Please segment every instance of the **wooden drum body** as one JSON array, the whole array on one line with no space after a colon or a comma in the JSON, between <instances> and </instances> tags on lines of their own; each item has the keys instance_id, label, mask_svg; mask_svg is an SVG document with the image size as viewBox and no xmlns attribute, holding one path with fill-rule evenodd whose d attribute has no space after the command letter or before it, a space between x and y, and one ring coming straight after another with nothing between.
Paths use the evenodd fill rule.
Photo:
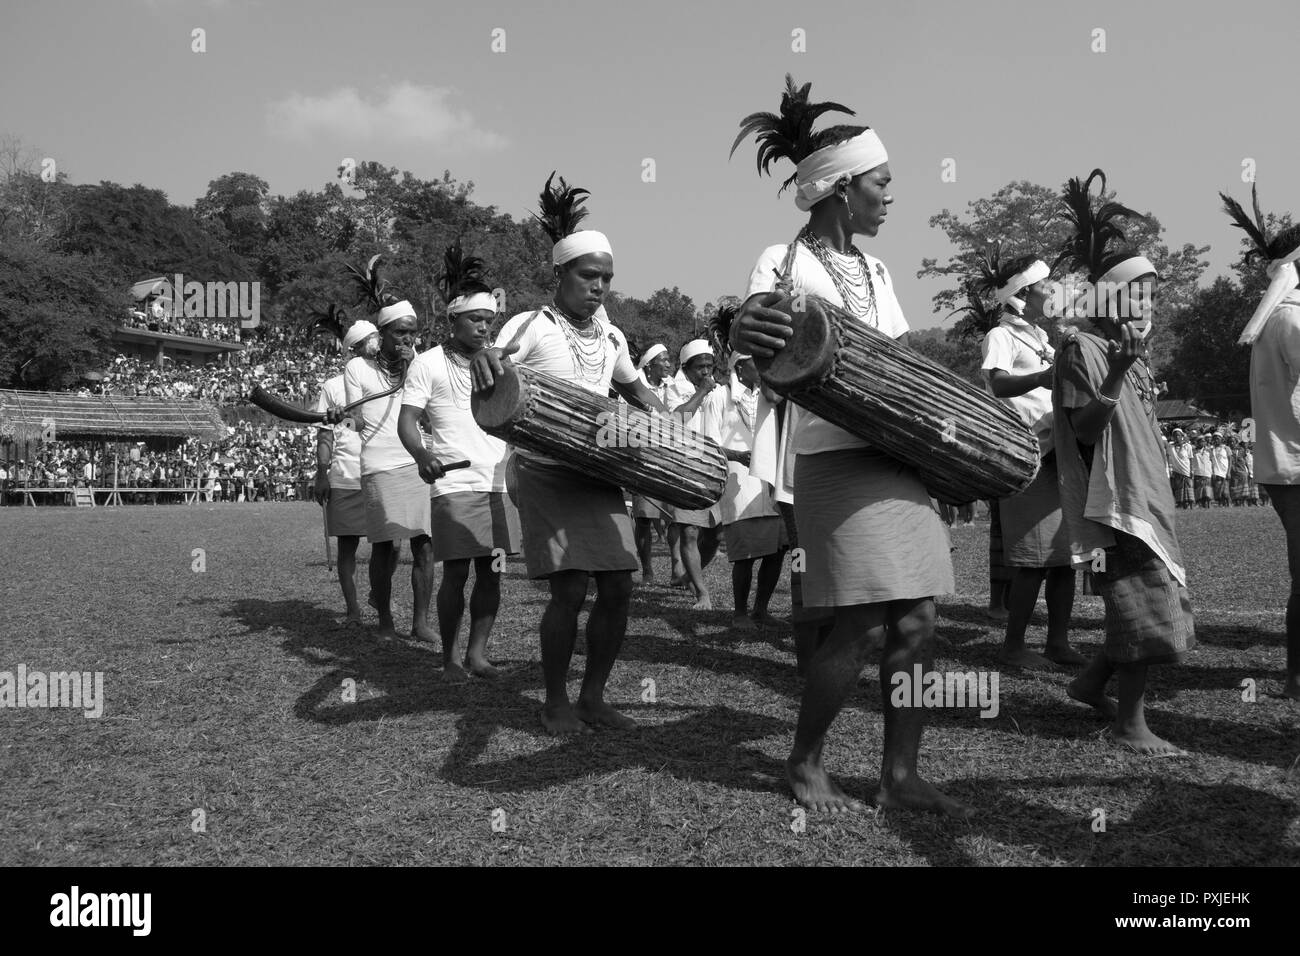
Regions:
<instances>
[{"instance_id":1,"label":"wooden drum body","mask_svg":"<svg viewBox=\"0 0 1300 956\"><path fill-rule=\"evenodd\" d=\"M677 419L645 413L544 372L506 362L504 371L490 391L474 394L471 405L475 420L485 432L522 449L554 458L576 470L683 509L707 509L721 498L728 472L725 456L715 441L682 426Z\"/></svg>"},{"instance_id":2,"label":"wooden drum body","mask_svg":"<svg viewBox=\"0 0 1300 956\"><path fill-rule=\"evenodd\" d=\"M819 297L806 295L782 299L771 307L792 316L794 335L772 360L756 360L763 381L773 390L915 469L931 495L944 503L959 504L981 499L1003 498L1024 489L1035 477L1039 464L1039 445L1033 432L1009 407L928 358L900 344Z\"/></svg>"}]
</instances>

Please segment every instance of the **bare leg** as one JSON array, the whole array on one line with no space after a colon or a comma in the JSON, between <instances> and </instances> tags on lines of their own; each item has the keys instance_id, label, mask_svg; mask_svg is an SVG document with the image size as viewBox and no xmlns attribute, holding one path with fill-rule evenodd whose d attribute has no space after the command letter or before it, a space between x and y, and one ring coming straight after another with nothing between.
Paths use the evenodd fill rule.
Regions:
<instances>
[{"instance_id":1,"label":"bare leg","mask_svg":"<svg viewBox=\"0 0 1300 956\"><path fill-rule=\"evenodd\" d=\"M359 543L359 536L341 536L337 538L338 547L337 564L338 580L346 603L346 623L360 623L362 619L357 597L355 577L356 561L356 553Z\"/></svg>"},{"instance_id":2,"label":"bare leg","mask_svg":"<svg viewBox=\"0 0 1300 956\"><path fill-rule=\"evenodd\" d=\"M1144 664L1122 664L1117 667L1118 677L1118 698L1119 712L1112 729L1113 738L1138 753L1150 755L1176 755L1184 753L1178 747L1156 736L1146 724L1144 712L1144 698L1148 667Z\"/></svg>"},{"instance_id":3,"label":"bare leg","mask_svg":"<svg viewBox=\"0 0 1300 956\"><path fill-rule=\"evenodd\" d=\"M655 580L652 562L653 528L651 519L643 518L636 518L634 528L634 533L642 574L642 585L653 585Z\"/></svg>"},{"instance_id":4,"label":"bare leg","mask_svg":"<svg viewBox=\"0 0 1300 956\"><path fill-rule=\"evenodd\" d=\"M1025 633L1034 609L1045 571L1037 568L1015 567L1012 572L1007 629L999 659L1004 663L1012 666L1039 670L1052 668L1050 662L1041 656L1028 650L1024 644Z\"/></svg>"},{"instance_id":5,"label":"bare leg","mask_svg":"<svg viewBox=\"0 0 1300 956\"><path fill-rule=\"evenodd\" d=\"M681 549L691 587L696 597L696 603L692 606L692 610L712 610L712 605L704 578L699 545L701 529L690 525L683 525L681 535Z\"/></svg>"},{"instance_id":6,"label":"bare leg","mask_svg":"<svg viewBox=\"0 0 1300 956\"><path fill-rule=\"evenodd\" d=\"M716 555L719 547L720 528L716 526L712 528L700 528L698 540L701 570L707 568Z\"/></svg>"},{"instance_id":7,"label":"bare leg","mask_svg":"<svg viewBox=\"0 0 1300 956\"><path fill-rule=\"evenodd\" d=\"M885 729L880 788L875 801L883 809L898 808L936 812L958 819L968 819L975 814L972 808L946 795L920 777L917 771L917 761L924 722L924 708L893 705L891 693L883 693ZM912 601L893 601L888 604L888 624L887 639L880 665L881 689L893 688L892 676L898 672L913 674L915 665L920 664L923 671L931 671L935 613L935 605L931 598Z\"/></svg>"},{"instance_id":8,"label":"bare leg","mask_svg":"<svg viewBox=\"0 0 1300 956\"><path fill-rule=\"evenodd\" d=\"M421 535L411 540L413 559L411 575L411 582L413 594L413 618L412 637L422 641L433 642L435 635L429 621L429 610L432 599L433 587L436 574L436 564L433 559L431 538L426 535Z\"/></svg>"},{"instance_id":9,"label":"bare leg","mask_svg":"<svg viewBox=\"0 0 1300 956\"><path fill-rule=\"evenodd\" d=\"M489 556L475 558L475 582L470 599L470 637L465 662L470 672L482 678L495 679L500 674L487 658L487 645L500 604L500 573L493 568L493 558Z\"/></svg>"},{"instance_id":10,"label":"bare leg","mask_svg":"<svg viewBox=\"0 0 1300 956\"><path fill-rule=\"evenodd\" d=\"M371 557L369 565L369 580L371 591L371 603L378 610L380 620L377 634L380 638L393 639L397 637L392 616L391 601L391 575L396 563L393 557L394 542L377 542L372 545Z\"/></svg>"},{"instance_id":11,"label":"bare leg","mask_svg":"<svg viewBox=\"0 0 1300 956\"><path fill-rule=\"evenodd\" d=\"M456 646L465 604L464 589L467 582L470 568L470 559L462 559L443 562L443 578L437 593L437 612L442 648L443 682L458 683L468 680L468 675L457 659Z\"/></svg>"},{"instance_id":12,"label":"bare leg","mask_svg":"<svg viewBox=\"0 0 1300 956\"><path fill-rule=\"evenodd\" d=\"M765 556L761 559L758 572L757 587L752 615L755 622L762 626L778 626L779 622L768 615L768 606L779 580L783 564L783 550Z\"/></svg>"},{"instance_id":13,"label":"bare leg","mask_svg":"<svg viewBox=\"0 0 1300 956\"><path fill-rule=\"evenodd\" d=\"M551 735L562 735L588 733L589 729L572 707L567 694L567 679L569 666L576 641L578 617L585 603L589 577L587 571L569 570L549 575L551 598L541 620L541 653L546 691L546 701L541 713L542 724Z\"/></svg>"},{"instance_id":14,"label":"bare leg","mask_svg":"<svg viewBox=\"0 0 1300 956\"><path fill-rule=\"evenodd\" d=\"M1095 654L1083 671L1067 686L1067 695L1072 699L1094 708L1103 716L1109 719L1116 719L1119 711L1115 701L1105 695L1105 686L1114 671L1103 650Z\"/></svg>"},{"instance_id":15,"label":"bare leg","mask_svg":"<svg viewBox=\"0 0 1300 956\"><path fill-rule=\"evenodd\" d=\"M848 797L826 772L822 763L822 753L826 734L853 689L867 661L870 647L884 637L885 611L883 604L836 608L835 622L826 640L809 663L792 750L786 761L788 779L796 799L801 805L817 811L834 813L862 809L862 803Z\"/></svg>"},{"instance_id":16,"label":"bare leg","mask_svg":"<svg viewBox=\"0 0 1300 956\"><path fill-rule=\"evenodd\" d=\"M750 631L755 630L755 624L747 613L749 592L751 588L755 559L742 559L732 563L733 605L734 609L731 625L733 630Z\"/></svg>"},{"instance_id":17,"label":"bare leg","mask_svg":"<svg viewBox=\"0 0 1300 956\"><path fill-rule=\"evenodd\" d=\"M625 636L632 585L631 573L624 571L595 572L597 597L587 621L587 665L575 712L585 723L619 729L632 729L637 726L634 720L620 713L604 700L605 688Z\"/></svg>"},{"instance_id":18,"label":"bare leg","mask_svg":"<svg viewBox=\"0 0 1300 956\"><path fill-rule=\"evenodd\" d=\"M688 574L682 554L681 540L683 526L675 522L669 522L667 534L671 563L671 572L670 585L674 587L689 587L689 582Z\"/></svg>"},{"instance_id":19,"label":"bare leg","mask_svg":"<svg viewBox=\"0 0 1300 956\"><path fill-rule=\"evenodd\" d=\"M1055 663L1071 666L1084 665L1088 660L1069 646L1069 628L1075 596L1075 572L1070 566L1049 568L1047 572L1045 593L1048 612L1048 631L1044 656Z\"/></svg>"}]
</instances>

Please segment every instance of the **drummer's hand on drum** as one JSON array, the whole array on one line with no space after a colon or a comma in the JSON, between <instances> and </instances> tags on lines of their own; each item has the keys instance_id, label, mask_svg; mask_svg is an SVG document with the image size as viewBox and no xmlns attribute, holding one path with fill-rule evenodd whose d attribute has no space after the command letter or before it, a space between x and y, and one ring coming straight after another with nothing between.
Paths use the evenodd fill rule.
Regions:
<instances>
[{"instance_id":1,"label":"drummer's hand on drum","mask_svg":"<svg viewBox=\"0 0 1300 956\"><path fill-rule=\"evenodd\" d=\"M483 349L474 356L471 365L474 392L483 391L492 387L497 379L504 371L503 359L519 351L520 345L515 341L504 347L491 347Z\"/></svg>"},{"instance_id":2,"label":"drummer's hand on drum","mask_svg":"<svg viewBox=\"0 0 1300 956\"><path fill-rule=\"evenodd\" d=\"M1037 374L1037 386L1049 389L1053 388L1054 384L1055 373L1054 366L1049 366Z\"/></svg>"},{"instance_id":3,"label":"drummer's hand on drum","mask_svg":"<svg viewBox=\"0 0 1300 956\"><path fill-rule=\"evenodd\" d=\"M784 297L780 292L774 292L756 294L745 301L734 321L734 343L738 351L759 358L770 358L783 348L793 333L790 316L769 307Z\"/></svg>"},{"instance_id":4,"label":"drummer's hand on drum","mask_svg":"<svg viewBox=\"0 0 1300 956\"><path fill-rule=\"evenodd\" d=\"M318 469L314 482L312 497L317 503L323 506L327 503L330 495L330 486L328 474L328 469Z\"/></svg>"},{"instance_id":5,"label":"drummer's hand on drum","mask_svg":"<svg viewBox=\"0 0 1300 956\"><path fill-rule=\"evenodd\" d=\"M746 467L750 466L751 454L748 450L737 450L729 449L724 451L725 457L730 461L736 462Z\"/></svg>"}]
</instances>

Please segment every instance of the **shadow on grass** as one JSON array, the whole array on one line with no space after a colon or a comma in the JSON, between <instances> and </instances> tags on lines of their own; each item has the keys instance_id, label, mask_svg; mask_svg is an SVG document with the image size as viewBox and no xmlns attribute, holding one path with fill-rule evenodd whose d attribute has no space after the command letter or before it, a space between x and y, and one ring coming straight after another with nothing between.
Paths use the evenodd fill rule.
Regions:
<instances>
[{"instance_id":1,"label":"shadow on grass","mask_svg":"<svg viewBox=\"0 0 1300 956\"><path fill-rule=\"evenodd\" d=\"M1052 861L1073 865L1140 866L1186 864L1189 856L1215 866L1298 865L1300 854L1295 848L1282 846L1287 831L1296 819L1295 803L1237 784L1198 785L1182 781L1117 777L1105 779L1081 775L1055 777L957 779L944 784L945 792L978 806L978 814L970 824L956 824L923 815L888 811L879 820L934 866L967 866L987 861L987 840L1019 849L1031 845ZM1110 807L1105 832L1093 832L1094 809L1092 802L1081 803L1074 814L1023 796L1023 790L1049 792L1103 787L1115 791L1131 790L1135 784L1151 790L1126 819Z\"/></svg>"}]
</instances>

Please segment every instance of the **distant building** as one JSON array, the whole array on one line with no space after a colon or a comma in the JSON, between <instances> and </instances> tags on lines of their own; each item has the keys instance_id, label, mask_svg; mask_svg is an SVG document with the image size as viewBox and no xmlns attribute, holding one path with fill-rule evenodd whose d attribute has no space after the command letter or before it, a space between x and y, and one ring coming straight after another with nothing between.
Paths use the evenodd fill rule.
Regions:
<instances>
[{"instance_id":1,"label":"distant building","mask_svg":"<svg viewBox=\"0 0 1300 956\"><path fill-rule=\"evenodd\" d=\"M114 342L122 353L154 362L161 366L166 357L180 364L201 365L227 361L231 353L243 351L244 347L238 340L239 320L224 321L192 319L177 315L170 280L164 276L136 282L129 290L137 305L129 310L122 327L114 331Z\"/></svg>"},{"instance_id":2,"label":"distant building","mask_svg":"<svg viewBox=\"0 0 1300 956\"><path fill-rule=\"evenodd\" d=\"M1156 414L1158 421L1162 424L1174 425L1179 427L1198 426L1217 426L1220 422L1219 417L1204 411L1187 400L1161 400L1156 403Z\"/></svg>"}]
</instances>

